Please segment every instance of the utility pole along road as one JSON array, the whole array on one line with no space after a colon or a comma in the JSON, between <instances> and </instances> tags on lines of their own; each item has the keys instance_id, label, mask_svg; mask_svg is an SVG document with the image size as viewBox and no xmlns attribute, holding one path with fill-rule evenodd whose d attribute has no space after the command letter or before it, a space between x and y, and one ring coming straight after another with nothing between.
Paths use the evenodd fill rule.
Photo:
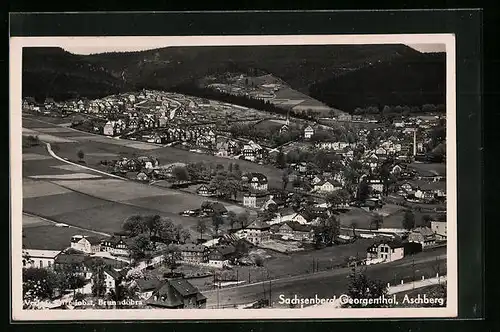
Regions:
<instances>
[{"instance_id":1,"label":"utility pole along road","mask_svg":"<svg viewBox=\"0 0 500 332\"><path fill-rule=\"evenodd\" d=\"M317 296L321 298L329 298L347 293L348 277L352 270L351 268L342 268L303 275L283 278L267 281L220 289L217 296L217 290L202 292L207 298L207 308L226 307L226 308L254 302L264 298L263 286L266 290L267 295L271 289L273 307L288 307L284 304L279 304L280 295L292 298L296 295L299 297L308 298ZM423 275L427 278L436 276L436 265L439 264L439 274L446 275L446 248L441 248L427 253L422 253L415 256L414 264L411 257L406 257L398 261L361 267L361 269L366 268L365 272L368 277L392 284L399 283L402 278L407 282L415 276L415 281L421 280Z\"/></svg>"}]
</instances>

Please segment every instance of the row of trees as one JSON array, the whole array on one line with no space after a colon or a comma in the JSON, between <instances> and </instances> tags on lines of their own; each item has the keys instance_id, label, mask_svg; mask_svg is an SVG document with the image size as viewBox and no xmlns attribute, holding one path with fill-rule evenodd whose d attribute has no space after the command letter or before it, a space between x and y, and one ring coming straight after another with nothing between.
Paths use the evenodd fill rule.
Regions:
<instances>
[{"instance_id":1,"label":"row of trees","mask_svg":"<svg viewBox=\"0 0 500 332\"><path fill-rule=\"evenodd\" d=\"M208 233L209 229L210 225L214 231L214 236L218 235L221 227L226 224L229 229L235 229L235 226L238 225L242 228L246 227L250 221L248 212L237 214L233 211L229 211L226 217L221 216L221 215L216 213L212 215L210 221L206 219L198 219L196 226L196 230L200 235L200 240L204 240L204 235Z\"/></svg>"},{"instance_id":2,"label":"row of trees","mask_svg":"<svg viewBox=\"0 0 500 332\"><path fill-rule=\"evenodd\" d=\"M386 105L382 108L379 108L379 106L375 106L361 107L355 108L354 113L356 115L380 115L384 116L392 114L393 115L403 116L407 116L411 114L442 112L446 112L446 106L443 104L425 104L421 106L395 105Z\"/></svg>"},{"instance_id":3,"label":"row of trees","mask_svg":"<svg viewBox=\"0 0 500 332\"><path fill-rule=\"evenodd\" d=\"M129 249L131 254L131 258L135 260L147 259L151 258L153 253L157 248L157 243L171 244L174 243L185 243L190 237L190 233L180 225L176 225L168 218L162 217L158 215L148 215L144 216L138 215L133 215L124 221L122 228L131 238Z\"/></svg>"},{"instance_id":4,"label":"row of trees","mask_svg":"<svg viewBox=\"0 0 500 332\"><path fill-rule=\"evenodd\" d=\"M229 103L272 113L284 115L288 113L287 109L278 107L266 100L258 99L243 95L235 95L219 91L215 89L202 87L198 86L195 82L191 82L179 85L170 89L170 91L183 94ZM309 120L314 118L314 114L298 112L292 113L295 117Z\"/></svg>"}]
</instances>

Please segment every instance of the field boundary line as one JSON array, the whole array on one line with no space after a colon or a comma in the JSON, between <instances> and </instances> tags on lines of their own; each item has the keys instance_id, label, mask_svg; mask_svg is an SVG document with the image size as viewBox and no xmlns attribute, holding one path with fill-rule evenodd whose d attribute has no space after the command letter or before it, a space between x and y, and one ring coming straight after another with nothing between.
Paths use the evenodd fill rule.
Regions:
<instances>
[{"instance_id":1,"label":"field boundary line","mask_svg":"<svg viewBox=\"0 0 500 332\"><path fill-rule=\"evenodd\" d=\"M52 157L62 162L88 170L99 173L103 175L104 175L118 179L124 180L128 180L128 179L108 173L103 171L97 170L93 168L75 163L67 160L56 155L53 151L51 147L50 143L46 143L47 150Z\"/></svg>"},{"instance_id":2,"label":"field boundary line","mask_svg":"<svg viewBox=\"0 0 500 332\"><path fill-rule=\"evenodd\" d=\"M71 225L73 224L63 223L66 224L71 228L72 228L88 232L93 233L104 236L110 237L111 235L107 233L94 230L77 226ZM50 219L46 217L42 216L32 213L24 211L22 213L26 215L39 218L47 222L55 224L60 224L63 222L60 222Z\"/></svg>"}]
</instances>

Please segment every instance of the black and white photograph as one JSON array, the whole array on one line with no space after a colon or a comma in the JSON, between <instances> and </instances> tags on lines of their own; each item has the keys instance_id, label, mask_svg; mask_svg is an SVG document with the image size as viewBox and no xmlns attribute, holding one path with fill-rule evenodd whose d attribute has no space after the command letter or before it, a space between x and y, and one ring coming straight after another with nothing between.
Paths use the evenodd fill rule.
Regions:
<instances>
[{"instance_id":1,"label":"black and white photograph","mask_svg":"<svg viewBox=\"0 0 500 332\"><path fill-rule=\"evenodd\" d=\"M452 34L386 35L115 37L11 37L11 138L13 318L21 320L154 319L456 317L457 311L455 81L455 41Z\"/></svg>"}]
</instances>

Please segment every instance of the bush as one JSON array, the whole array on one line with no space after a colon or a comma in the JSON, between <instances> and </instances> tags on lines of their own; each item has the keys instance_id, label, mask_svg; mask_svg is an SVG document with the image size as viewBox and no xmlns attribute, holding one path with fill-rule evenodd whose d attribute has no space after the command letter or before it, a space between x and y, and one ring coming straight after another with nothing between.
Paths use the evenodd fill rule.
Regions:
<instances>
[{"instance_id":1,"label":"bush","mask_svg":"<svg viewBox=\"0 0 500 332\"><path fill-rule=\"evenodd\" d=\"M262 267L264 263L264 259L260 256L256 256L254 259L254 262L256 266Z\"/></svg>"}]
</instances>

